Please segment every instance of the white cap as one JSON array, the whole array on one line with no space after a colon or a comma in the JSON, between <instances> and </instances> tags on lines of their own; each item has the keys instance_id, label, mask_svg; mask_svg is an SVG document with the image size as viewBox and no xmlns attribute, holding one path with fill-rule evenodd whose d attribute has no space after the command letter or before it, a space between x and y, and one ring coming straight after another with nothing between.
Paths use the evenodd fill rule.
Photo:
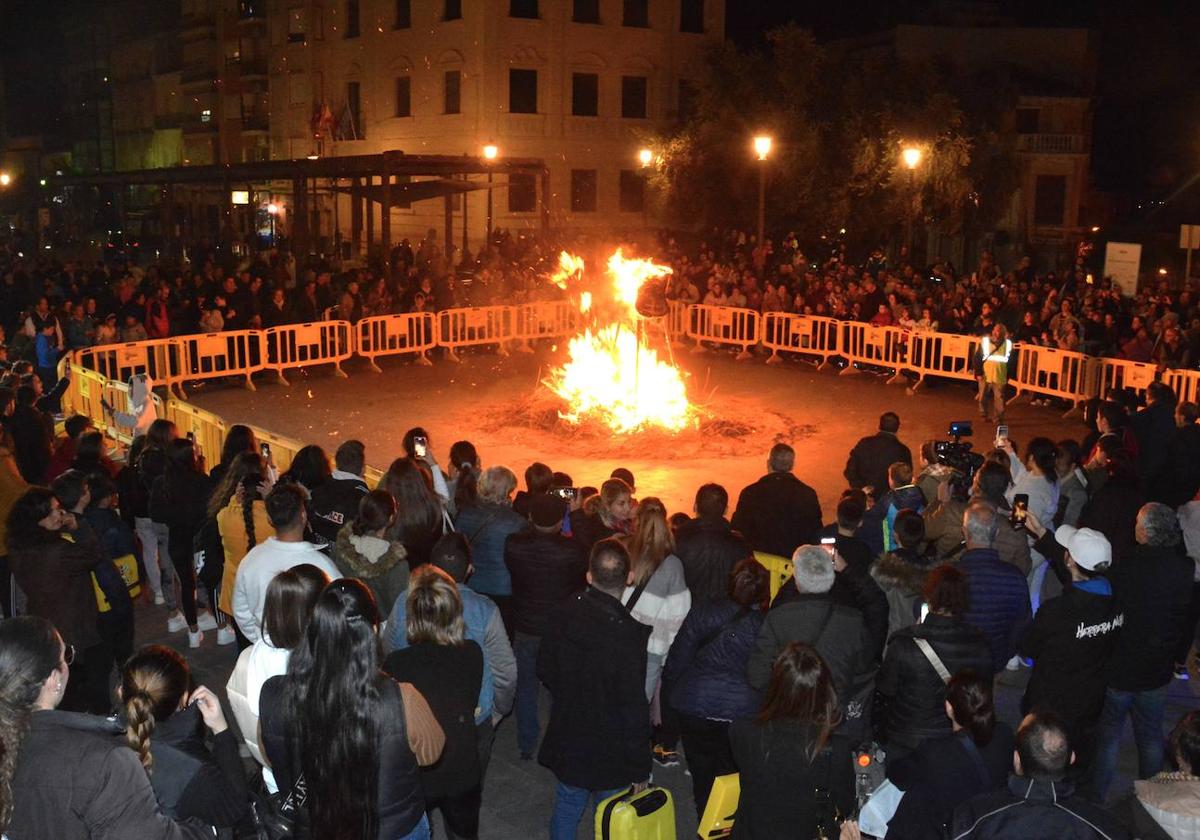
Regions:
<instances>
[{"instance_id":1,"label":"white cap","mask_svg":"<svg viewBox=\"0 0 1200 840\"><path fill-rule=\"evenodd\" d=\"M1110 567L1112 562L1112 552L1110 542L1101 532L1088 528L1080 528L1064 525L1055 530L1055 540L1067 550L1076 564L1089 571L1102 571Z\"/></svg>"}]
</instances>

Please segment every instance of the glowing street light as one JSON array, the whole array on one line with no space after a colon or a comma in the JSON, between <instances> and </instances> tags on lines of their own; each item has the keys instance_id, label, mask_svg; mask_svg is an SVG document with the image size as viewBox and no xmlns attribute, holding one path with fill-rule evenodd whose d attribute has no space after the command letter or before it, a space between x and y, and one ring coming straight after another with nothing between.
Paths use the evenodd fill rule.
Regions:
<instances>
[{"instance_id":1,"label":"glowing street light","mask_svg":"<svg viewBox=\"0 0 1200 840\"><path fill-rule=\"evenodd\" d=\"M488 189L487 187L486 225L487 247L491 247L493 228L493 190L492 186L493 172L489 169L487 175ZM499 148L494 144L490 143L482 147L482 156L489 163L496 161L499 155Z\"/></svg>"},{"instance_id":2,"label":"glowing street light","mask_svg":"<svg viewBox=\"0 0 1200 840\"><path fill-rule=\"evenodd\" d=\"M489 144L484 146L482 150L483 156L486 160L493 161L498 157L499 151L497 146L493 144Z\"/></svg>"},{"instance_id":3,"label":"glowing street light","mask_svg":"<svg viewBox=\"0 0 1200 840\"><path fill-rule=\"evenodd\" d=\"M645 168L649 167L653 160L653 152L648 148L642 148L638 154L638 159L642 167Z\"/></svg>"},{"instance_id":4,"label":"glowing street light","mask_svg":"<svg viewBox=\"0 0 1200 840\"><path fill-rule=\"evenodd\" d=\"M915 170L922 160L923 154L921 149L914 146L910 146L903 149L902 156L904 163L909 170Z\"/></svg>"},{"instance_id":5,"label":"glowing street light","mask_svg":"<svg viewBox=\"0 0 1200 840\"><path fill-rule=\"evenodd\" d=\"M758 244L761 248L764 239L765 219L766 161L772 149L773 141L770 135L758 135L753 138L753 147L759 162L759 187L758 228Z\"/></svg>"},{"instance_id":6,"label":"glowing street light","mask_svg":"<svg viewBox=\"0 0 1200 840\"><path fill-rule=\"evenodd\" d=\"M0 187L7 187L11 184L12 180L12 176L7 172L0 172Z\"/></svg>"},{"instance_id":7,"label":"glowing street light","mask_svg":"<svg viewBox=\"0 0 1200 840\"><path fill-rule=\"evenodd\" d=\"M916 210L916 190L915 171L922 161L923 153L920 147L911 145L903 148L901 154L903 162L909 171L909 185L911 194L909 198L905 237L906 247L906 253L910 261L912 260L913 233L914 217Z\"/></svg>"}]
</instances>

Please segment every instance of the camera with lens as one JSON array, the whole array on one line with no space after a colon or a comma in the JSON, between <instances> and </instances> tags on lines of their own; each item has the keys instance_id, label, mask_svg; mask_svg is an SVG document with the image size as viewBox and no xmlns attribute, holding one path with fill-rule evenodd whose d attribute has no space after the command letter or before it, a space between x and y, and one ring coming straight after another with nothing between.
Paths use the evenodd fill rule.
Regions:
<instances>
[{"instance_id":1,"label":"camera with lens","mask_svg":"<svg viewBox=\"0 0 1200 840\"><path fill-rule=\"evenodd\" d=\"M975 473L984 463L983 456L972 451L972 444L960 439L972 436L973 430L971 421L954 421L950 423L948 434L951 440L934 442L934 453L938 463L951 468L954 472L950 480L952 494L957 498L965 499L968 495Z\"/></svg>"}]
</instances>

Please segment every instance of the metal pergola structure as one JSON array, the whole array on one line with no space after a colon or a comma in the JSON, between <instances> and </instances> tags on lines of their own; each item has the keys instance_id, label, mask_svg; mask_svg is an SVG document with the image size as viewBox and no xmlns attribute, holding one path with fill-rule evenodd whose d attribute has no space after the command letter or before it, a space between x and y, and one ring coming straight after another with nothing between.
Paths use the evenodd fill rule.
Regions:
<instances>
[{"instance_id":1,"label":"metal pergola structure","mask_svg":"<svg viewBox=\"0 0 1200 840\"><path fill-rule=\"evenodd\" d=\"M543 160L535 158L503 158L490 161L479 157L439 155L408 155L398 150L376 154L323 157L149 169L82 175L59 175L46 177L47 186L113 188L152 186L163 189L161 208L163 232L175 230L175 186L213 187L220 191L224 223L232 217L232 190L256 184L290 183L293 203L291 239L293 254L309 254L313 243L310 198L318 181L326 180L329 191L351 195L351 238L358 252L364 231L368 248L376 242L374 204L387 208L442 197L444 206L444 241L448 252L453 238L453 197L472 190L506 188L509 182L494 180L493 175L527 175L536 178L538 211L542 230L549 229L549 171ZM390 212L381 212L378 242L386 259L392 244ZM468 180L471 175L489 175L487 183ZM464 244L467 236L464 204Z\"/></svg>"}]
</instances>

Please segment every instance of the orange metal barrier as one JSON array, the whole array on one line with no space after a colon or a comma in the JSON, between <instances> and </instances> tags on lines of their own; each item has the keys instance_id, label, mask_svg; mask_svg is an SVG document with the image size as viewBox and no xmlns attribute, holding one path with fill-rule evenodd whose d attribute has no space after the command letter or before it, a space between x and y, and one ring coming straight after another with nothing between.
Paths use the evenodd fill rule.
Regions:
<instances>
[{"instance_id":1,"label":"orange metal barrier","mask_svg":"<svg viewBox=\"0 0 1200 840\"><path fill-rule=\"evenodd\" d=\"M1104 397L1112 392L1132 387L1139 395L1144 395L1148 386L1156 380L1158 374L1157 365L1148 363L1106 358L1103 362L1101 377L1100 396Z\"/></svg>"},{"instance_id":2,"label":"orange metal barrier","mask_svg":"<svg viewBox=\"0 0 1200 840\"><path fill-rule=\"evenodd\" d=\"M354 350L352 327L349 321L334 321L288 325L270 328L264 332L265 368L274 370L282 383L288 384L283 372L286 368L307 365L334 364L336 375L343 378L347 376L341 368L341 362L352 357Z\"/></svg>"},{"instance_id":3,"label":"orange metal barrier","mask_svg":"<svg viewBox=\"0 0 1200 840\"><path fill-rule=\"evenodd\" d=\"M910 333L897 327L883 327L857 322L843 322L841 353L850 363L840 371L840 375L852 375L860 372L858 365L868 365L890 369L894 372L888 383L905 381L901 370L912 369L908 362L909 341Z\"/></svg>"},{"instance_id":4,"label":"orange metal barrier","mask_svg":"<svg viewBox=\"0 0 1200 840\"><path fill-rule=\"evenodd\" d=\"M1200 401L1200 371L1179 369L1169 369L1162 372L1162 381L1171 387L1180 402L1195 402Z\"/></svg>"},{"instance_id":5,"label":"orange metal barrier","mask_svg":"<svg viewBox=\"0 0 1200 840\"><path fill-rule=\"evenodd\" d=\"M979 339L971 336L948 334L926 331L912 331L909 335L908 368L918 373L918 379L910 390L915 391L922 383L926 376L935 376L970 381L974 379L975 357L978 351Z\"/></svg>"},{"instance_id":6,"label":"orange metal barrier","mask_svg":"<svg viewBox=\"0 0 1200 840\"><path fill-rule=\"evenodd\" d=\"M780 312L764 313L762 344L773 351L767 361L768 365L782 362L779 352L783 351L804 356L817 356L820 360L819 366L823 368L831 356L838 355L840 346L841 323L831 318Z\"/></svg>"},{"instance_id":7,"label":"orange metal barrier","mask_svg":"<svg viewBox=\"0 0 1200 840\"><path fill-rule=\"evenodd\" d=\"M250 390L256 390L250 376L263 368L262 333L255 329L184 336L177 339L182 349L183 368L179 378L179 392L186 397L183 387L184 382L227 377L244 377L246 387Z\"/></svg>"},{"instance_id":8,"label":"orange metal barrier","mask_svg":"<svg viewBox=\"0 0 1200 840\"><path fill-rule=\"evenodd\" d=\"M394 315L374 316L361 319L355 326L355 354L366 358L374 372L382 372L375 361L378 356L396 355L416 352L418 364L432 365L426 354L436 345L434 314L426 312Z\"/></svg>"},{"instance_id":9,"label":"orange metal barrier","mask_svg":"<svg viewBox=\"0 0 1200 840\"><path fill-rule=\"evenodd\" d=\"M219 416L179 399L169 399L165 407L165 417L175 423L180 436L193 435L198 452L203 455L209 468L219 463L226 435L226 422Z\"/></svg>"},{"instance_id":10,"label":"orange metal barrier","mask_svg":"<svg viewBox=\"0 0 1200 840\"><path fill-rule=\"evenodd\" d=\"M1099 394L1103 360L1075 352L1033 345L1018 344L1016 348L1017 354L1015 368L1010 364L1009 383L1017 389L1017 398L1026 393L1032 393L1059 398L1072 402L1072 407L1067 414L1079 409L1081 404Z\"/></svg>"},{"instance_id":11,"label":"orange metal barrier","mask_svg":"<svg viewBox=\"0 0 1200 840\"><path fill-rule=\"evenodd\" d=\"M751 358L750 348L758 344L760 339L761 315L756 310L708 305L693 305L688 308L687 336L696 341L696 349L702 349L704 342L739 346L743 349L736 357L740 360Z\"/></svg>"},{"instance_id":12,"label":"orange metal barrier","mask_svg":"<svg viewBox=\"0 0 1200 840\"><path fill-rule=\"evenodd\" d=\"M491 306L460 309L443 310L437 314L437 345L446 348L446 357L452 361L459 361L456 350L462 347L495 344L499 355L508 355L504 343L515 337L514 309L506 306Z\"/></svg>"}]
</instances>

